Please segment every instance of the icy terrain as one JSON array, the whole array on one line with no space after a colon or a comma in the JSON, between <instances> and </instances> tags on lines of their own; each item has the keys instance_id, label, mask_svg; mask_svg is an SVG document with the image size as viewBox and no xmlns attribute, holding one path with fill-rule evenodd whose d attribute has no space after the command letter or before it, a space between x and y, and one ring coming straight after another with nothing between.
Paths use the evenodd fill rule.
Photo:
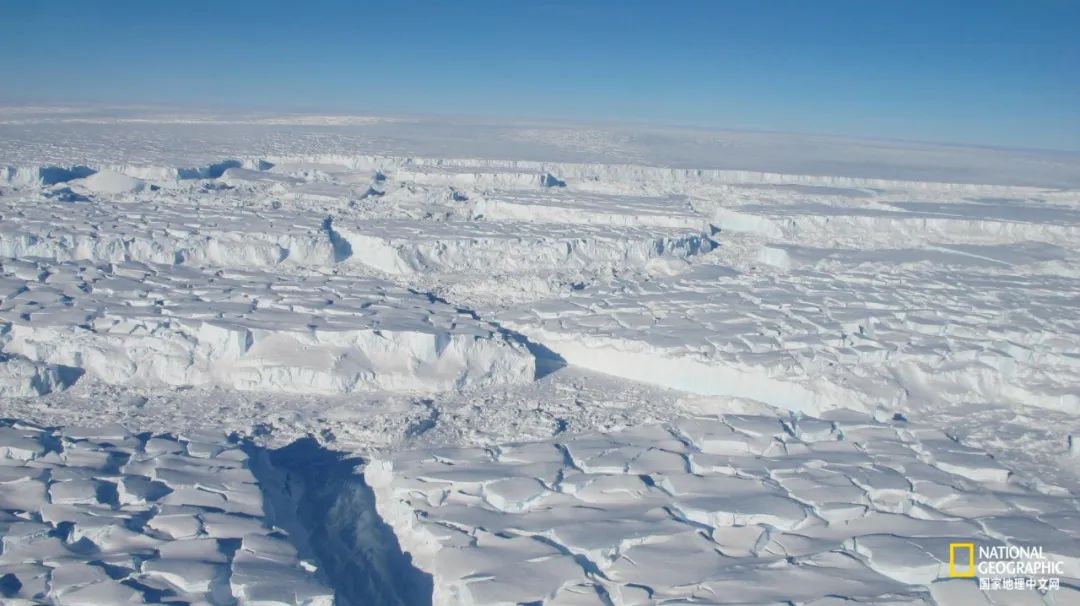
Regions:
<instances>
[{"instance_id":1,"label":"icy terrain","mask_svg":"<svg viewBox=\"0 0 1080 606\"><path fill-rule=\"evenodd\" d=\"M840 414L833 420L804 417L787 421L758 416L690 417L666 427L644 425L622 432L489 448L449 448L403 453L369 463L367 477L378 495L380 510L421 566L435 574L434 604L501 604L546 601L563 604L733 603L826 603L837 594L859 601L982 603L977 587L967 581L938 581L948 573L948 542L973 540L992 545L1017 539L1044 546L1050 557L1067 561L1068 576L1080 576L1080 512L1072 495L1046 495L1025 491L1008 482L1010 472L984 453L957 444L939 431L900 423L883 424L854 414ZM1041 597L1032 591L1016 599L1039 603Z\"/></svg>"},{"instance_id":2,"label":"icy terrain","mask_svg":"<svg viewBox=\"0 0 1080 606\"><path fill-rule=\"evenodd\" d=\"M0 425L0 446L2 551L0 561L5 604L53 603L79 605L157 602L332 605L334 592L313 576L314 566L298 558L296 549L263 506L267 488L256 481L249 453L220 434L133 435L117 425L92 428L69 427L58 431L18 423Z\"/></svg>"},{"instance_id":3,"label":"icy terrain","mask_svg":"<svg viewBox=\"0 0 1080 606\"><path fill-rule=\"evenodd\" d=\"M3 108L0 112L0 420L0 600L5 604L655 604L1072 604L1080 594L1080 156L720 131L347 117ZM948 577L948 545L1038 545L1066 566L1059 590L981 591L977 579Z\"/></svg>"}]
</instances>

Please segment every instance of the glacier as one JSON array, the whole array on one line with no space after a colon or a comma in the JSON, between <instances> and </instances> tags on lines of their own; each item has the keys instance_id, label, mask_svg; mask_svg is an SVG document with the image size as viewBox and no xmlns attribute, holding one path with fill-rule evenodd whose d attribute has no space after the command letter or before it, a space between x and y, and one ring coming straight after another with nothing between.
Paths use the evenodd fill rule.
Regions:
<instances>
[{"instance_id":1,"label":"glacier","mask_svg":"<svg viewBox=\"0 0 1080 606\"><path fill-rule=\"evenodd\" d=\"M1080 599L1080 474L1080 158L1068 154L681 128L497 123L475 119L151 111L51 111L0 106L0 599L5 604L435 605L854 604L1070 604ZM949 574L950 543L1036 547L1063 566L1060 589L994 592Z\"/></svg>"}]
</instances>

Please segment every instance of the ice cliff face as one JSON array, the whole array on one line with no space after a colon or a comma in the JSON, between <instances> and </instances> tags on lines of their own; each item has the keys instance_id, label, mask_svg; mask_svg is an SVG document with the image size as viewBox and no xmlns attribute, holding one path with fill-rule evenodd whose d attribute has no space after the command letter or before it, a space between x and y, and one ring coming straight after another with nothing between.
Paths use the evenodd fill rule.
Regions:
<instances>
[{"instance_id":1,"label":"ice cliff face","mask_svg":"<svg viewBox=\"0 0 1080 606\"><path fill-rule=\"evenodd\" d=\"M81 369L106 382L120 384L224 387L247 390L334 394L367 389L404 390L437 390L532 380L534 361L526 349L491 326L438 303L375 279L311 278L285 279L253 272L203 272L127 262L114 266L72 262L39 266L8 262L3 265L4 302L0 312L8 323L1 338L4 350L35 362ZM34 280L18 279L19 271L39 276Z\"/></svg>"},{"instance_id":2,"label":"ice cliff face","mask_svg":"<svg viewBox=\"0 0 1080 606\"><path fill-rule=\"evenodd\" d=\"M682 260L710 251L714 243L698 233L672 229L644 229L640 227L595 227L589 226L555 227L524 222L491 223L475 221L443 222L427 226L400 220L366 222L359 225L341 225L337 229L354 253L352 261L391 274L446 272L556 273L570 269L581 270L643 269L654 259Z\"/></svg>"}]
</instances>

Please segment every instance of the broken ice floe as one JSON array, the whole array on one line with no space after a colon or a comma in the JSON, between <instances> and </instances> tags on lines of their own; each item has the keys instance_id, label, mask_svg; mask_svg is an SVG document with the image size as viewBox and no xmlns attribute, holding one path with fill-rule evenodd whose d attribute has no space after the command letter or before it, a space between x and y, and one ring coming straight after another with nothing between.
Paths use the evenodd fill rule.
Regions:
<instances>
[{"instance_id":1,"label":"broken ice floe","mask_svg":"<svg viewBox=\"0 0 1080 606\"><path fill-rule=\"evenodd\" d=\"M79 369L32 361L20 356L0 353L0 397L29 397L43 395L68 388L77 380L83 372Z\"/></svg>"},{"instance_id":2,"label":"broken ice floe","mask_svg":"<svg viewBox=\"0 0 1080 606\"><path fill-rule=\"evenodd\" d=\"M63 604L92 606L125 603L181 603L219 605L332 606L334 595L312 572L314 566L301 560L286 534L274 526L246 451L220 434L134 435L119 427L47 429L21 423L4 422L0 424L0 597L5 604Z\"/></svg>"},{"instance_id":3,"label":"broken ice floe","mask_svg":"<svg viewBox=\"0 0 1080 606\"><path fill-rule=\"evenodd\" d=\"M737 415L685 419L668 426L643 426L616 433L578 436L561 441L401 452L370 463L364 475L376 493L379 510L420 567L435 576L435 605L482 604L828 603L829 598L864 603L928 603L948 581L949 541L1043 545L1049 558L1066 562L1066 578L1080 578L1080 509L1071 497L1031 493L1009 482L1009 472L986 454L959 445L938 431L904 424L885 424L851 413L838 413L831 419L800 417L784 422L774 418ZM1077 593L1066 588L1055 603ZM1024 598L1042 603L1033 589ZM981 596L974 579L970 591Z\"/></svg>"}]
</instances>

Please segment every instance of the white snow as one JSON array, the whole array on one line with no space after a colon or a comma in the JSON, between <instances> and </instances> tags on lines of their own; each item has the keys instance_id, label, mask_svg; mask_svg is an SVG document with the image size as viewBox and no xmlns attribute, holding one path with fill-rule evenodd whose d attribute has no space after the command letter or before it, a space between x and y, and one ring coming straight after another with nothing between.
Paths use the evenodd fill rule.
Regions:
<instances>
[{"instance_id":1,"label":"white snow","mask_svg":"<svg viewBox=\"0 0 1080 606\"><path fill-rule=\"evenodd\" d=\"M108 170L102 170L84 178L69 182L77 191L82 190L89 193L108 194L120 194L137 193L146 188L146 183L139 179L126 175Z\"/></svg>"},{"instance_id":2,"label":"white snow","mask_svg":"<svg viewBox=\"0 0 1080 606\"><path fill-rule=\"evenodd\" d=\"M1071 155L768 134L620 126L590 127L425 119L0 107L0 419L0 601L6 603L377 604L606 604L1073 603L1080 587L1078 441L1080 426L1080 159ZM954 543L1039 545L1067 566L1059 591L982 592L976 580L947 578L948 545Z\"/></svg>"}]
</instances>

